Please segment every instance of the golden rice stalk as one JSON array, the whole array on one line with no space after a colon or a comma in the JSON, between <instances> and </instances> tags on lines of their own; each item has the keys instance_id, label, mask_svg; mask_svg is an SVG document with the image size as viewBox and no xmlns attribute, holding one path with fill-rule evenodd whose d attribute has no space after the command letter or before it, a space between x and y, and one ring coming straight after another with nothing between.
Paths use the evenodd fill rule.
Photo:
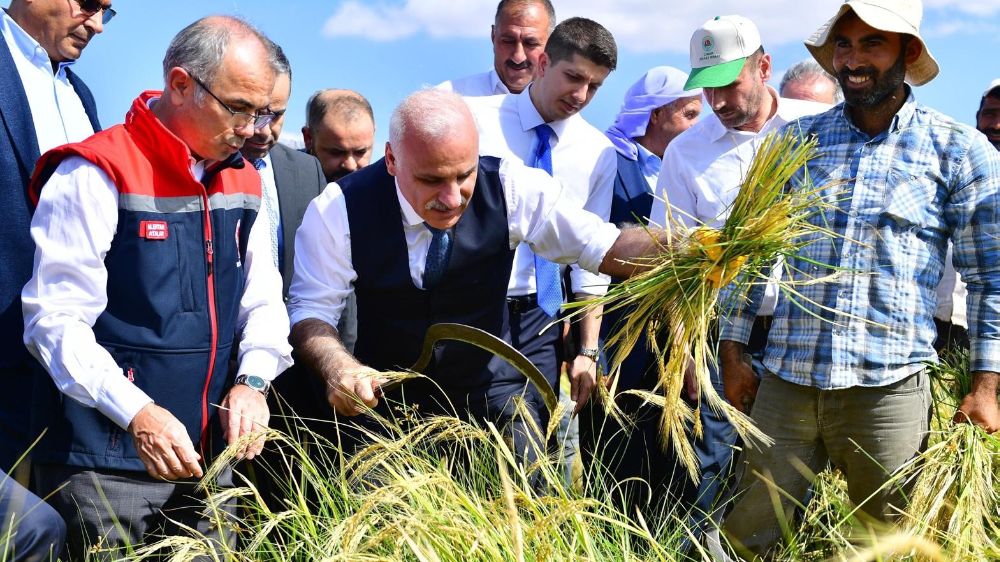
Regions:
<instances>
[{"instance_id":1,"label":"golden rice stalk","mask_svg":"<svg viewBox=\"0 0 1000 562\"><path fill-rule=\"evenodd\" d=\"M629 306L632 311L605 342L613 350L610 372L614 372L635 345L645 342L658 357L659 385L664 398L661 432L664 445L671 442L693 478L697 478L697 467L687 428L693 424L692 437L700 437L699 414L682 400L680 391L689 353L694 357L694 373L701 396L698 408L706 404L727 417L744 439L766 443L770 440L754 426L750 419L716 394L710 380L708 362L716 359L708 337L717 319L751 284L766 283L775 259L792 256L817 237L834 235L826 229L812 224L806 219L830 205L819 198L819 192L829 186L814 187L806 176L805 183L792 190L784 189L793 175L817 154L815 138L801 139L794 131L768 134L755 155L724 225L719 229L702 227L660 243L658 255L633 262L642 272L609 290L606 296L573 306L603 305L605 312ZM611 416L623 417L610 400L604 399ZM723 289L735 281L735 291L725 293ZM793 282L783 279L783 290L791 287ZM658 333L666 341L656 342ZM684 232L678 223L673 230Z\"/></svg>"}]
</instances>

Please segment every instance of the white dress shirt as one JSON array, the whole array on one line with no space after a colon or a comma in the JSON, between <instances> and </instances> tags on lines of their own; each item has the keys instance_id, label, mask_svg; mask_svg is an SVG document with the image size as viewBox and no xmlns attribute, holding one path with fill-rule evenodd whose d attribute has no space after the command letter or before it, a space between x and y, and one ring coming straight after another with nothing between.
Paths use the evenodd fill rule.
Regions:
<instances>
[{"instance_id":1,"label":"white dress shirt","mask_svg":"<svg viewBox=\"0 0 1000 562\"><path fill-rule=\"evenodd\" d=\"M510 91L500 78L495 69L491 69L490 71L443 82L434 88L448 91L452 91L460 95L468 97L490 96L495 95L509 94Z\"/></svg>"},{"instance_id":2,"label":"white dress shirt","mask_svg":"<svg viewBox=\"0 0 1000 562\"><path fill-rule=\"evenodd\" d=\"M554 133L552 140L552 173L565 188L564 203L585 209L607 221L610 217L615 176L617 172L617 159L614 147L603 133L585 121L578 113L568 118L548 123ZM530 85L522 93L466 99L478 125L480 154L486 156L513 157L530 166L533 162L538 137L533 128L546 122L530 100ZM515 254L515 261L507 295L518 296L536 293L534 260L531 254L518 249ZM573 266L570 273L572 291L595 295L603 295L611 278Z\"/></svg>"},{"instance_id":3,"label":"white dress shirt","mask_svg":"<svg viewBox=\"0 0 1000 562\"><path fill-rule=\"evenodd\" d=\"M724 223L754 154L767 134L800 117L825 111L829 106L819 103L778 97L774 88L767 88L778 101L777 110L758 133L726 128L715 114L709 115L671 141L665 152L651 211L651 223L666 227L672 221L690 227L705 225L717 228ZM772 282L768 286L758 314L764 316L773 314L778 292L776 283ZM780 274L780 263L772 274L772 280L776 280ZM672 215L668 218L667 203Z\"/></svg>"},{"instance_id":4,"label":"white dress shirt","mask_svg":"<svg viewBox=\"0 0 1000 562\"><path fill-rule=\"evenodd\" d=\"M945 322L949 322L964 328L968 328L967 313L967 299L968 291L965 283L955 269L953 262L953 251L952 244L949 240L942 277L936 290L938 302L934 317Z\"/></svg>"},{"instance_id":5,"label":"white dress shirt","mask_svg":"<svg viewBox=\"0 0 1000 562\"><path fill-rule=\"evenodd\" d=\"M514 158L501 161L499 172L506 202L511 249L524 241L540 256L557 263L577 262L586 269L595 273L620 232L616 227L574 205L564 203L567 193L557 181L541 170L527 167ZM309 206L297 234L294 274L290 290L289 312L292 325L311 317L336 327L348 295L353 294L353 284L357 276L352 264L351 237L345 200L338 184L332 182ZM432 235L423 221L402 194L397 184L396 190L408 252L409 270L413 284L421 289L424 266Z\"/></svg>"},{"instance_id":6,"label":"white dress shirt","mask_svg":"<svg viewBox=\"0 0 1000 562\"><path fill-rule=\"evenodd\" d=\"M151 398L126 378L110 354L96 342L92 327L107 305L105 258L117 230L118 214L118 190L104 171L82 158L70 157L62 161L42 190L32 222L31 233L36 245L34 274L22 291L25 326L24 341L29 351L42 363L61 391L86 406L95 408L124 429ZM288 318L281 299L281 278L271 259L267 230L255 226L251 231L244 266L245 286L240 303L238 326L243 327L239 350L240 374L254 374L270 381L292 364L288 340ZM205 163L192 161L191 172L194 178L202 177Z\"/></svg>"},{"instance_id":7,"label":"white dress shirt","mask_svg":"<svg viewBox=\"0 0 1000 562\"><path fill-rule=\"evenodd\" d=\"M59 63L55 73L46 50L16 23L4 10L0 10L0 31L9 49L27 97L40 153L44 153L53 148L67 143L82 141L94 133L93 127L87 115L82 102L67 77L66 70L74 61Z\"/></svg>"}]
</instances>

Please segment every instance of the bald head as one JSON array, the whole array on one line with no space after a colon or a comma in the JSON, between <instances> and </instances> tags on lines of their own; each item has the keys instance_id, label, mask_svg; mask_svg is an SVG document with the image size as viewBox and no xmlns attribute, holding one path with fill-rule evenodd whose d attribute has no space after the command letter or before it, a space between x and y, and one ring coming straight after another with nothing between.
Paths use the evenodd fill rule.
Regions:
<instances>
[{"instance_id":1,"label":"bald head","mask_svg":"<svg viewBox=\"0 0 1000 562\"><path fill-rule=\"evenodd\" d=\"M401 192L416 212L432 227L442 229L450 228L457 223L473 193L478 169L478 136L473 116L460 96L451 92L427 89L419 91L406 98L394 111L390 122L389 141L386 145L386 163L389 173L395 176Z\"/></svg>"},{"instance_id":2,"label":"bald head","mask_svg":"<svg viewBox=\"0 0 1000 562\"><path fill-rule=\"evenodd\" d=\"M318 158L328 182L333 182L356 170L365 166L370 162L374 140L375 126L371 105L359 92L343 89L327 89L316 92L307 102L306 123L302 130L307 152Z\"/></svg>"},{"instance_id":3,"label":"bald head","mask_svg":"<svg viewBox=\"0 0 1000 562\"><path fill-rule=\"evenodd\" d=\"M464 136L469 133L478 140L474 119L464 100L456 93L431 89L425 89L412 94L402 101L394 111L390 122L389 143L395 146L401 145L404 138L417 138L423 142L438 142L452 136Z\"/></svg>"}]
</instances>

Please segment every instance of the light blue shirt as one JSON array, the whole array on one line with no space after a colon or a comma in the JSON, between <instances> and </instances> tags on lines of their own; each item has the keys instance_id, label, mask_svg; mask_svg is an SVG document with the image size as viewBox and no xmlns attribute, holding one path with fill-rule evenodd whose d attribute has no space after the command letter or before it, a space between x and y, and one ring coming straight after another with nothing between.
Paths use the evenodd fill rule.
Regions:
<instances>
[{"instance_id":1,"label":"light blue shirt","mask_svg":"<svg viewBox=\"0 0 1000 562\"><path fill-rule=\"evenodd\" d=\"M925 362L934 360L936 288L941 278L949 239L953 241L955 268L968 283L968 315L972 370L1000 371L1000 155L981 133L915 102L911 93L886 130L871 138L852 124L842 104L820 115L805 117L787 126L818 137L820 155L805 168L816 186L832 185L821 192L831 208L810 218L811 223L833 230L838 236L818 236L800 251L800 256L789 260L783 275L800 282L843 271L834 281L797 286L803 296L794 303L783 293L779 299L764 358L765 366L784 380L823 389L888 385L924 368ZM747 342L762 287L750 291L749 302L722 329L723 339ZM801 186L804 170L789 185Z\"/></svg>"},{"instance_id":2,"label":"light blue shirt","mask_svg":"<svg viewBox=\"0 0 1000 562\"><path fill-rule=\"evenodd\" d=\"M0 30L12 56L28 100L40 153L44 153L50 149L67 143L81 141L93 134L94 130L81 101L66 74L66 70L74 61L60 62L54 71L48 54L42 46L2 10L0 14Z\"/></svg>"},{"instance_id":3,"label":"light blue shirt","mask_svg":"<svg viewBox=\"0 0 1000 562\"><path fill-rule=\"evenodd\" d=\"M647 149L639 143L634 142L638 152L637 159L640 164L643 174L649 184L651 193L655 191L662 163L661 158Z\"/></svg>"}]
</instances>

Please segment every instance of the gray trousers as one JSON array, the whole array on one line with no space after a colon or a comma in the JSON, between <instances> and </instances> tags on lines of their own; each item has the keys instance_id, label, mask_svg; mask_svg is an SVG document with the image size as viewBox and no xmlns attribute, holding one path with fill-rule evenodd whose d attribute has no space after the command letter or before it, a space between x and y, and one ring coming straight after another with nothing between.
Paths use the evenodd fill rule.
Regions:
<instances>
[{"instance_id":1,"label":"gray trousers","mask_svg":"<svg viewBox=\"0 0 1000 562\"><path fill-rule=\"evenodd\" d=\"M878 519L890 519L895 507L903 507L903 490L883 487L893 472L925 447L929 428L931 400L929 380L925 370L883 387L857 387L834 390L822 390L785 381L770 373L764 374L751 415L760 429L776 441L772 447L747 447L744 452L745 471L739 487L737 502L725 521L724 528L731 541L757 556L765 556L782 537L781 521L792 522L796 505L790 498L800 500L806 496L811 476L823 470L829 463L843 471L848 484L850 500L868 515Z\"/></svg>"},{"instance_id":2,"label":"gray trousers","mask_svg":"<svg viewBox=\"0 0 1000 562\"><path fill-rule=\"evenodd\" d=\"M204 502L205 494L196 489L197 480L171 482L155 479L146 474L131 471L93 470L70 466L42 465L35 467L36 483L43 493L54 492L48 501L67 522L67 559L73 562L115 560L128 551L170 536L190 536L189 528L211 541L211 547L217 552L223 552L223 545L235 546L235 535L230 529L236 508L234 502L229 502L216 512L208 511ZM232 472L228 471L220 478L219 487L232 487Z\"/></svg>"}]
</instances>

